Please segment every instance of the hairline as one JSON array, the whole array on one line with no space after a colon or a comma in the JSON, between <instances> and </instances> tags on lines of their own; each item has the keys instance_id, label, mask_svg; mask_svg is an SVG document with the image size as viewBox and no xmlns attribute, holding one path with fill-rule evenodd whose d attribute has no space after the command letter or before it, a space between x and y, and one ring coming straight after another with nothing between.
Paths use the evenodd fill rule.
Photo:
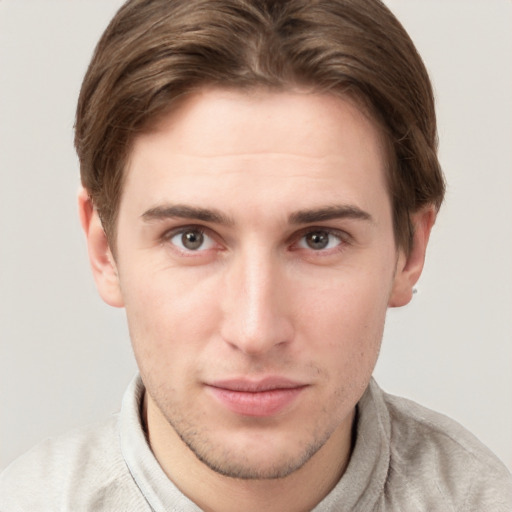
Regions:
<instances>
[{"instance_id":1,"label":"hairline","mask_svg":"<svg viewBox=\"0 0 512 512\"><path fill-rule=\"evenodd\" d=\"M140 136L158 131L160 125L192 98L208 90L234 91L250 94L260 91L274 93L301 92L309 94L328 94L341 100L350 102L372 125L376 130L384 158L384 169L386 184L386 192L390 201L392 210L393 234L396 248L409 252L412 235L410 228L409 239L405 241L399 239L395 223L396 219L395 203L392 192L391 174L393 168L396 164L396 157L391 136L388 132L386 125L380 119L378 114L367 97L363 93L348 86L336 88L332 87L323 87L318 84L301 83L297 81L284 81L274 84L251 83L242 85L225 82L211 83L206 81L200 84L196 84L175 97L167 107L146 120L139 130L131 135L126 142L126 150L120 171L121 175L117 197L117 201L108 225L104 223L100 211L99 216L112 254L116 259L117 251L117 226L120 207L123 196L127 171L136 141ZM409 219L412 212L408 211ZM92 202L92 195L88 192Z\"/></svg>"}]
</instances>

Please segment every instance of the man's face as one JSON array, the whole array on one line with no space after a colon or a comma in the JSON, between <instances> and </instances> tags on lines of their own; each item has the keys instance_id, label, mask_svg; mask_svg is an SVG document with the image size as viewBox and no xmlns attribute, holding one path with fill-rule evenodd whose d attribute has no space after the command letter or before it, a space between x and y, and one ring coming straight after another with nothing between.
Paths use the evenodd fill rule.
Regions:
<instances>
[{"instance_id":1,"label":"man's face","mask_svg":"<svg viewBox=\"0 0 512 512\"><path fill-rule=\"evenodd\" d=\"M118 291L102 293L109 303L125 306L135 355L148 393L148 415L172 427L191 450L210 467L224 474L248 478L285 476L302 466L314 453L350 432L355 405L367 386L378 355L387 307L393 299L404 258L394 243L391 205L386 185L384 152L377 129L352 103L333 96L301 92L239 92L209 89L190 98L150 133L137 137L127 168L117 227L117 255L114 267Z\"/></svg>"}]
</instances>

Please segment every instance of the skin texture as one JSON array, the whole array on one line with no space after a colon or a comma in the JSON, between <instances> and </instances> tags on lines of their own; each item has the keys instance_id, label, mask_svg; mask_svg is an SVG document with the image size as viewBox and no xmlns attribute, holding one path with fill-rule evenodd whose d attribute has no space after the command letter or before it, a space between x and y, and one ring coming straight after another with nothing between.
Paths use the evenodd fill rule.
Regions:
<instances>
[{"instance_id":1,"label":"skin texture","mask_svg":"<svg viewBox=\"0 0 512 512\"><path fill-rule=\"evenodd\" d=\"M421 272L428 236L435 217L432 208L414 214L415 235L412 252L407 256L395 246L391 205L386 189L385 158L378 129L350 100L304 91L271 92L207 89L191 97L149 133L139 136L132 148L118 217L116 259L112 256L97 214L84 192L79 196L80 211L96 282L103 300L116 307L125 307L134 351L147 392L143 409L151 447L163 469L176 485L204 510L309 510L337 483L349 460L354 409L369 381L378 356L387 307L407 304ZM251 387L251 394L228 390L228 403L221 398L226 387ZM293 397L283 401L275 388L294 387ZM260 392L267 382L274 391Z\"/></svg>"}]
</instances>

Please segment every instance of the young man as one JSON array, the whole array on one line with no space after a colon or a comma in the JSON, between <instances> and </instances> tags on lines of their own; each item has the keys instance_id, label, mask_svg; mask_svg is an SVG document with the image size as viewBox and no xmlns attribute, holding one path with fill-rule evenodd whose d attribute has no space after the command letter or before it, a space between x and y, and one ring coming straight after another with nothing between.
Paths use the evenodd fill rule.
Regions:
<instances>
[{"instance_id":1,"label":"young man","mask_svg":"<svg viewBox=\"0 0 512 512\"><path fill-rule=\"evenodd\" d=\"M436 129L432 93L426 71L408 36L390 12L378 1L134 0L120 10L102 37L83 83L77 112L76 143L84 186L78 201L94 276L102 298L112 306L125 308L140 375L127 390L120 415L99 427L83 430L41 445L11 466L0 479L0 510L210 510L214 511L465 510L507 511L512 505L511 475L486 448L454 422L410 402L384 394L371 378L379 350L387 307L407 305L422 270L427 241L445 190L436 154Z\"/></svg>"}]
</instances>

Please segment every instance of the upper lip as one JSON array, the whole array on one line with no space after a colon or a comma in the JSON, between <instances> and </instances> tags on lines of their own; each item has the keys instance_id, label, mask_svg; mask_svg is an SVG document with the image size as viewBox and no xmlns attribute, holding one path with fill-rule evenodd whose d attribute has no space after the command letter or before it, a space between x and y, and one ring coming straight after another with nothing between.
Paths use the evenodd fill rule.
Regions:
<instances>
[{"instance_id":1,"label":"upper lip","mask_svg":"<svg viewBox=\"0 0 512 512\"><path fill-rule=\"evenodd\" d=\"M307 386L306 384L283 377L275 376L271 376L258 379L237 378L218 380L208 383L209 386L231 391L246 392L252 393L283 389L293 389Z\"/></svg>"}]
</instances>

